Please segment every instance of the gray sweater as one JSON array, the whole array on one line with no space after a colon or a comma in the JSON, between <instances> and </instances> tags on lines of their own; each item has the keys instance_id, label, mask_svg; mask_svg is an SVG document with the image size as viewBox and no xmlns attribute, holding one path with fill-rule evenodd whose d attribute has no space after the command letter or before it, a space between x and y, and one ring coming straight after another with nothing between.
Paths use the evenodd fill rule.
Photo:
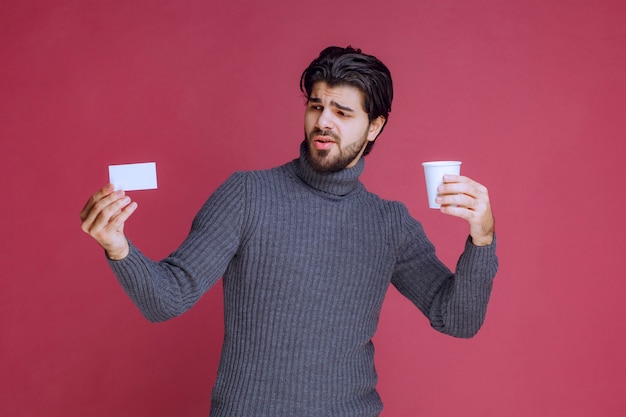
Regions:
<instances>
[{"instance_id":1,"label":"gray sweater","mask_svg":"<svg viewBox=\"0 0 626 417\"><path fill-rule=\"evenodd\" d=\"M235 173L217 189L197 214L188 237L176 251L160 262L149 261L133 244L128 258L109 262L121 284L148 320L161 321L181 315L223 276L225 320L225 335L217 379L213 390L211 417L320 417L377 416L383 408L377 392L372 338L376 330L384 297L390 283L415 304L437 330L456 337L472 337L482 325L497 266L495 246L477 247L468 240L454 274L439 261L419 222L412 218L403 204L384 200L367 191L358 179L365 165L362 158L355 167L331 174L318 174L309 166L305 149L301 148L300 158L270 170Z\"/></svg>"}]
</instances>

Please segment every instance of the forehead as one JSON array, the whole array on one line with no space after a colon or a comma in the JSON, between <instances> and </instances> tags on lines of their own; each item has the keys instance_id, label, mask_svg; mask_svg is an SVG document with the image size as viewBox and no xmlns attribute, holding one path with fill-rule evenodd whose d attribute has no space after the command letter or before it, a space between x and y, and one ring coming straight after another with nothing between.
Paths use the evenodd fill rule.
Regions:
<instances>
[{"instance_id":1,"label":"forehead","mask_svg":"<svg viewBox=\"0 0 626 417\"><path fill-rule=\"evenodd\" d=\"M341 105L350 106L356 110L359 109L364 111L364 93L358 88L347 84L333 85L332 86L323 81L320 81L315 83L312 88L309 100L334 102Z\"/></svg>"}]
</instances>

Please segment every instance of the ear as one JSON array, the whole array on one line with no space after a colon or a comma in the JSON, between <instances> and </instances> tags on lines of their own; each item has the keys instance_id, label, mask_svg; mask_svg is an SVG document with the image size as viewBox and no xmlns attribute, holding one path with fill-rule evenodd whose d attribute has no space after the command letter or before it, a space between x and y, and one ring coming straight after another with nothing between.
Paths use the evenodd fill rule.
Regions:
<instances>
[{"instance_id":1,"label":"ear","mask_svg":"<svg viewBox=\"0 0 626 417\"><path fill-rule=\"evenodd\" d=\"M386 121L386 120L383 116L379 116L369 124L367 140L369 141L373 141L375 140L382 129Z\"/></svg>"}]
</instances>

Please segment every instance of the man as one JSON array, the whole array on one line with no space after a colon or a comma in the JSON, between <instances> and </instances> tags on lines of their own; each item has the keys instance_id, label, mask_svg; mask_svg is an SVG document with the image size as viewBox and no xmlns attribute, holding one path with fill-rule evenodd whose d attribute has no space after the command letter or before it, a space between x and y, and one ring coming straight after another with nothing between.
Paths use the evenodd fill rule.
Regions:
<instances>
[{"instance_id":1,"label":"man","mask_svg":"<svg viewBox=\"0 0 626 417\"><path fill-rule=\"evenodd\" d=\"M438 331L457 337L471 337L481 328L497 267L493 218L486 188L466 177L448 175L440 189L441 212L468 220L470 234L454 275L439 261L422 228L401 203L383 200L366 190L358 179L364 167L364 158L387 122L393 93L390 71L377 59L352 48L329 47L302 74L301 87L307 99L304 121L305 139L301 145L299 158L271 170L235 173L220 186L200 210L184 243L167 258L157 263L147 258L124 237L123 226L138 205L109 185L92 195L81 213L82 228L104 248L116 277L148 320L163 321L183 313L223 276L225 320L225 337L211 405L211 416L297 417L302 416L378 416L383 406L377 393L372 342L384 297L390 283L412 301Z\"/></svg>"}]
</instances>

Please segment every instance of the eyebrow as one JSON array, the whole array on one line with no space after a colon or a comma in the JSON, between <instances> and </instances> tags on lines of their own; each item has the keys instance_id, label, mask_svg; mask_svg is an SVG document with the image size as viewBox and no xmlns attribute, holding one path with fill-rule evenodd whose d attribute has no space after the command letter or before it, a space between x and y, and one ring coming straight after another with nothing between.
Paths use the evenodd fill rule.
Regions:
<instances>
[{"instance_id":1,"label":"eyebrow","mask_svg":"<svg viewBox=\"0 0 626 417\"><path fill-rule=\"evenodd\" d=\"M343 111L352 112L355 110L351 108L343 105L333 100L332 100L330 104L335 107ZM315 97L309 97L309 102L317 103L321 103L322 99Z\"/></svg>"}]
</instances>

